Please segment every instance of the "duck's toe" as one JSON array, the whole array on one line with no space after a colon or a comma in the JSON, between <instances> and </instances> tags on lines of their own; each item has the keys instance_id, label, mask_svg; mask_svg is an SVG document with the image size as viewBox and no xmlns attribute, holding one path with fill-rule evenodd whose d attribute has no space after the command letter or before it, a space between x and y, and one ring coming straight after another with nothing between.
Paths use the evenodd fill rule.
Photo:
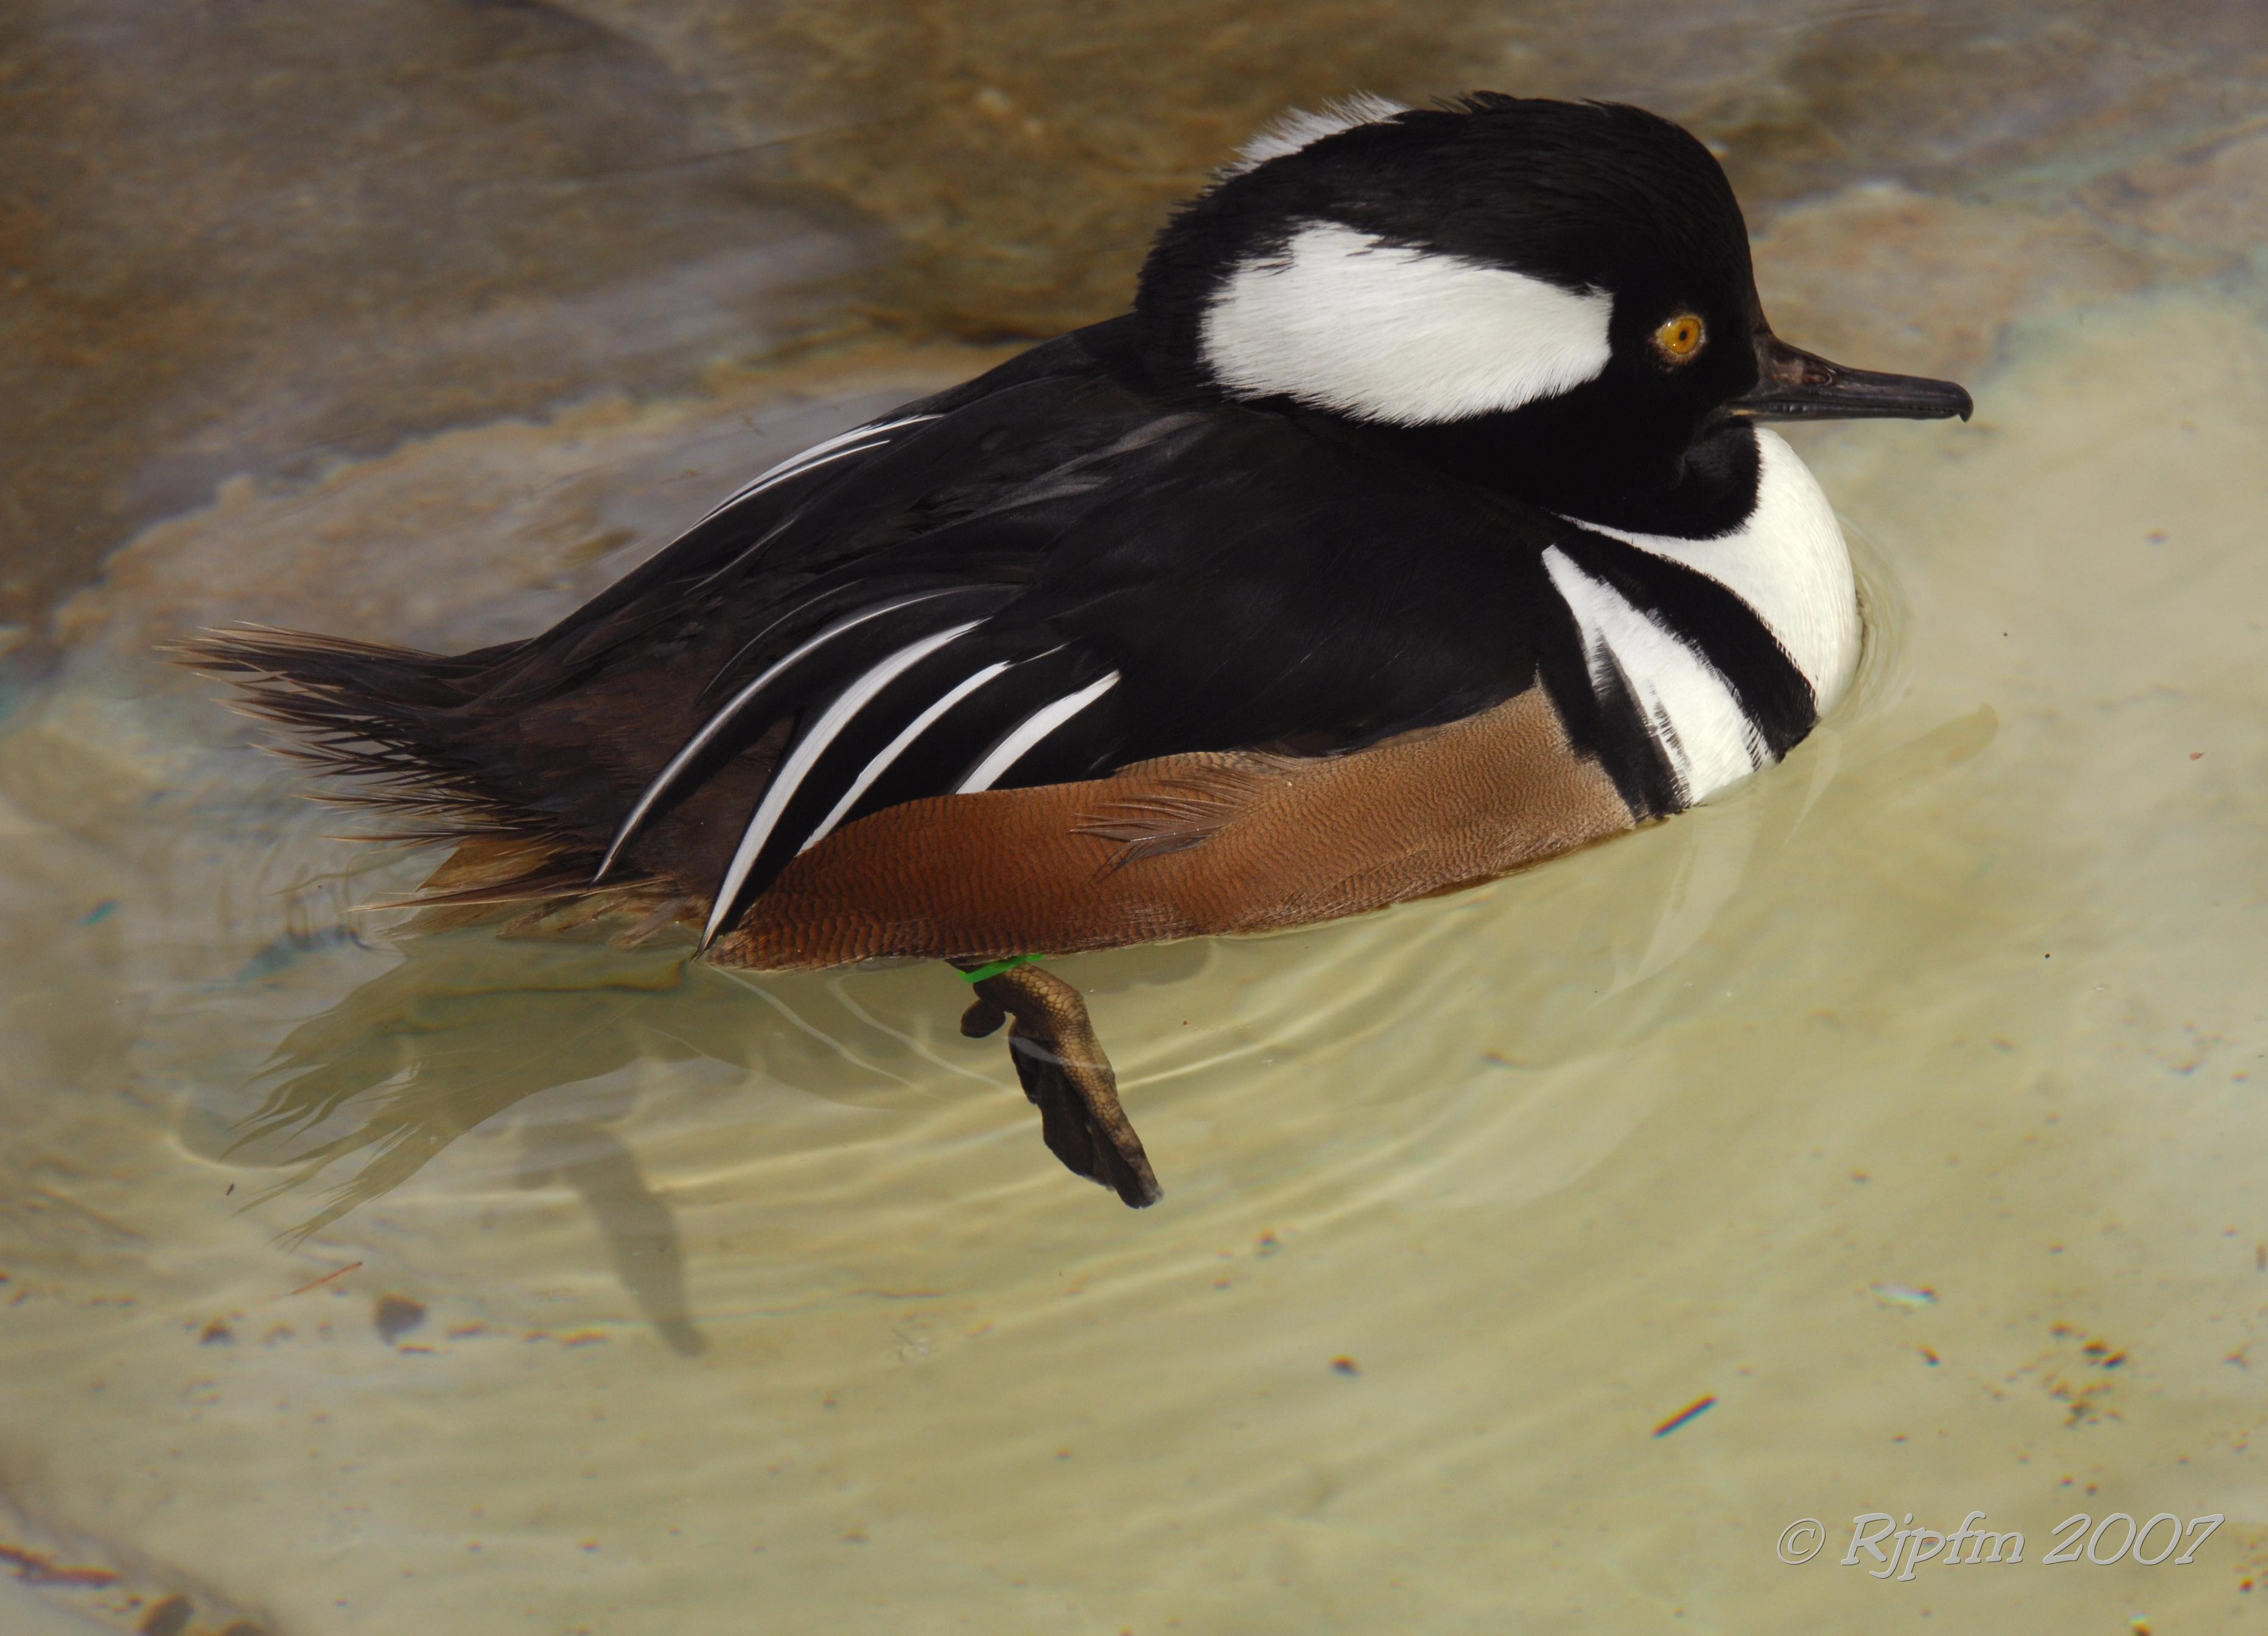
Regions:
<instances>
[{"instance_id":1,"label":"duck's toe","mask_svg":"<svg viewBox=\"0 0 2268 1636\"><path fill-rule=\"evenodd\" d=\"M997 1002L979 992L961 1017L959 1028L964 1036L972 1039L986 1038L996 1033L1006 1020L1007 1013Z\"/></svg>"}]
</instances>

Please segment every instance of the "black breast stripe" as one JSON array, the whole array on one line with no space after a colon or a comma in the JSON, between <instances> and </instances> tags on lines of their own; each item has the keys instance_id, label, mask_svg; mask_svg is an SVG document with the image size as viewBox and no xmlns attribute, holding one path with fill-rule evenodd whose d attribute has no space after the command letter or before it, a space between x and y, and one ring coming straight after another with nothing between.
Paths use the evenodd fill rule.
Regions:
<instances>
[{"instance_id":1,"label":"black breast stripe","mask_svg":"<svg viewBox=\"0 0 2268 1636\"><path fill-rule=\"evenodd\" d=\"M1808 734L1817 720L1816 699L1810 684L1758 615L1732 590L1697 570L1653 555L1635 545L1576 527L1558 545L1579 569L1608 586L1697 649L1721 674L1775 761Z\"/></svg>"}]
</instances>

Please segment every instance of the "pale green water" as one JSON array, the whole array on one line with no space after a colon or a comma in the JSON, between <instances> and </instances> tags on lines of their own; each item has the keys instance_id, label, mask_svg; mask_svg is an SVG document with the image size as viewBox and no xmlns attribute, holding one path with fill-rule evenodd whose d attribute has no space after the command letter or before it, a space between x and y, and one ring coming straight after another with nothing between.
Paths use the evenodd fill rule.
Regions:
<instances>
[{"instance_id":1,"label":"pale green water","mask_svg":"<svg viewBox=\"0 0 2268 1636\"><path fill-rule=\"evenodd\" d=\"M1848 188L1781 215L1759 242L1767 299L1784 335L1862 365L1963 371L1980 404L1971 426L1853 426L1802 442L1861 549L1873 645L1857 695L1788 763L1702 812L1476 893L1302 934L1071 959L1168 1196L1138 1215L1054 1165L997 1043L958 1038L959 984L933 967L753 979L578 940L389 941L387 919L345 913L419 873L350 849L151 644L239 615L453 648L534 628L607 580L740 470L983 359L954 351L832 359L693 399L450 432L286 492L242 487L144 536L60 616L63 668L20 698L0 738L0 934L9 1040L0 1097L0 1544L121 1576L110 1586L0 1582L6 1629L136 1628L162 1595L188 1595L199 1633L246 1619L264 1632L1272 1631L2191 1631L2250 1627L2268 1552L2259 1328L2268 1323L2268 336L2245 212L2268 195L2268 136L2133 169L2117 208ZM2028 1537L2027 1560L1878 1582L1836 1562L1862 1510L1947 1527L1973 1508ZM312 1136L405 1133L241 1214L280 1153L223 1150L277 1084L350 1097ZM2042 1564L2053 1526L2075 1511L2228 1516L2188 1567ZM413 1175L303 1243L278 1242L374 1154ZM1798 1517L1824 1519L1830 1548L1789 1566L1773 1542ZM417 1327L379 1333L387 1296L423 1307Z\"/></svg>"}]
</instances>

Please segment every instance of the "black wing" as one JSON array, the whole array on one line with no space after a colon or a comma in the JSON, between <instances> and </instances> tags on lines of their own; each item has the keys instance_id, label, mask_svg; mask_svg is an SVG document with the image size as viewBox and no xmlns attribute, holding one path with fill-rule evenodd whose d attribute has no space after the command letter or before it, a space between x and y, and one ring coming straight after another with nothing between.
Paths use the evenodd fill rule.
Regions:
<instances>
[{"instance_id":1,"label":"black wing","mask_svg":"<svg viewBox=\"0 0 2268 1636\"><path fill-rule=\"evenodd\" d=\"M872 810L922 797L1082 779L1160 755L1243 748L1329 754L1487 709L1543 678L1580 742L1602 736L1577 632L1542 569L1542 551L1569 527L1410 462L1343 424L1266 407L1187 405L1153 390L1138 363L1127 320L1039 347L982 379L830 440L756 479L686 535L543 636L430 666L410 755L603 873L666 875L714 897L713 934L806 846Z\"/></svg>"}]
</instances>

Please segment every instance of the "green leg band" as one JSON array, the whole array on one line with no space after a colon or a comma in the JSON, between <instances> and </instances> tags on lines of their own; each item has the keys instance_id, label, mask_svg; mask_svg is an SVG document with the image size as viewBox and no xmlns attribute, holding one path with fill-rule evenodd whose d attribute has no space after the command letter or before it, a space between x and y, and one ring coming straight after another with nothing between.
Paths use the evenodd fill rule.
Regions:
<instances>
[{"instance_id":1,"label":"green leg band","mask_svg":"<svg viewBox=\"0 0 2268 1636\"><path fill-rule=\"evenodd\" d=\"M990 962L973 970L961 973L966 982L975 984L1000 974L1018 965L1039 961L1042 956L1035 954L1021 954Z\"/></svg>"}]
</instances>

